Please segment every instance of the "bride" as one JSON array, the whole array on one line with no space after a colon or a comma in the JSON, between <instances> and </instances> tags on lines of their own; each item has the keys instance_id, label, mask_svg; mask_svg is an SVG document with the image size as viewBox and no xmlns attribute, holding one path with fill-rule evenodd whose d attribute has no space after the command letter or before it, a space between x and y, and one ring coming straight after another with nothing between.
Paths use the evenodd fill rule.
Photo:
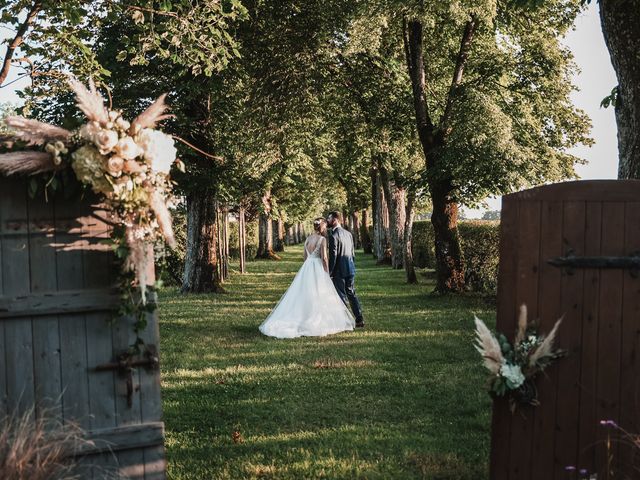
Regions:
<instances>
[{"instance_id":1,"label":"bride","mask_svg":"<svg viewBox=\"0 0 640 480\"><path fill-rule=\"evenodd\" d=\"M307 238L304 247L304 262L291 284L274 309L259 328L263 334L278 338L292 338L302 336L321 336L354 329L355 322L351 314L339 295L329 275L325 233L326 229L326 220L319 218L314 221L314 233Z\"/></svg>"}]
</instances>

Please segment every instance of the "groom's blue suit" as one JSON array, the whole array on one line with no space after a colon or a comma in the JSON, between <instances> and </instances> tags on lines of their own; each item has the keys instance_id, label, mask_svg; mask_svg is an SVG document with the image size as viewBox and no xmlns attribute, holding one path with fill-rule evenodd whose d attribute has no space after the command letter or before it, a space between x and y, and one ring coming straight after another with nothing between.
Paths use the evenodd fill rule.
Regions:
<instances>
[{"instance_id":1,"label":"groom's blue suit","mask_svg":"<svg viewBox=\"0 0 640 480\"><path fill-rule=\"evenodd\" d=\"M354 254L354 244L352 234L339 225L329 231L328 237L329 251L329 271L335 287L345 304L349 303L358 324L363 323L363 318L360 303L355 291L354 284L355 271Z\"/></svg>"}]
</instances>

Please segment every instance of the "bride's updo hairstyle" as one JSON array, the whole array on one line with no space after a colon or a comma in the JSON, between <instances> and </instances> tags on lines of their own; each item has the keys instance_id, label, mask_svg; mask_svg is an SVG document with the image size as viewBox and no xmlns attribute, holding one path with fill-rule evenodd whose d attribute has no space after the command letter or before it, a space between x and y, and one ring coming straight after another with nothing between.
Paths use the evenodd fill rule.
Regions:
<instances>
[{"instance_id":1,"label":"bride's updo hairstyle","mask_svg":"<svg viewBox=\"0 0 640 480\"><path fill-rule=\"evenodd\" d=\"M315 232L319 234L323 234L323 230L325 229L326 225L326 221L324 218L320 217L316 218L313 222L313 227Z\"/></svg>"}]
</instances>

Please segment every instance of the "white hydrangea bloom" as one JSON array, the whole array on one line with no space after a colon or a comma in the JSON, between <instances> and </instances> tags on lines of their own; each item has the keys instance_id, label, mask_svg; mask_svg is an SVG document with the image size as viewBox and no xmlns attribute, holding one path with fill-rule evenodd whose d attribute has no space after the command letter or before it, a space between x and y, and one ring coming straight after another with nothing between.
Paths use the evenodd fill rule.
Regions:
<instances>
[{"instance_id":1,"label":"white hydrangea bloom","mask_svg":"<svg viewBox=\"0 0 640 480\"><path fill-rule=\"evenodd\" d=\"M500 371L500 375L507 380L507 384L508 384L510 388L517 388L521 386L524 382L525 378L519 365L515 365L506 363L501 366Z\"/></svg>"},{"instance_id":2,"label":"white hydrangea bloom","mask_svg":"<svg viewBox=\"0 0 640 480\"><path fill-rule=\"evenodd\" d=\"M154 171L166 174L170 173L171 165L175 162L177 151L175 147L173 138L157 130L149 129L143 129L139 134L137 138L137 143L144 151L144 158Z\"/></svg>"}]
</instances>

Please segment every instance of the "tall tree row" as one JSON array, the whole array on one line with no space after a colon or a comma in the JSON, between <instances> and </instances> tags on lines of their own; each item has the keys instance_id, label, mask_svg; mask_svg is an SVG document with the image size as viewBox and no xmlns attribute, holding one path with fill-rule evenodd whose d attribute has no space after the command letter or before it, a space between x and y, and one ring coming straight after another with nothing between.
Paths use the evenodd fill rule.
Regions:
<instances>
[{"instance_id":1,"label":"tall tree row","mask_svg":"<svg viewBox=\"0 0 640 480\"><path fill-rule=\"evenodd\" d=\"M572 58L560 41L582 7L581 0L548 0L533 8L525 2L496 1L305 0L253 0L160 2L156 10L143 1L55 2L3 1L3 21L14 24L16 35L5 54L5 62L18 59L34 83L25 92L29 100L24 112L61 123L74 121L72 100L63 87L63 69L85 78L92 76L111 92L116 106L132 113L146 104L140 92L150 97L168 90L176 118L164 127L190 145L181 149L188 171L176 177L187 206L188 254L183 291L217 291L220 287L219 210L237 209L260 218L260 256L274 258L288 227L334 208L345 212L345 222L378 260L406 270L407 281L416 281L411 256L411 234L416 205L431 201L437 263L437 291L458 292L464 289L464 258L457 231L459 205L474 205L487 196L506 193L522 187L572 177L577 158L566 153L571 146L588 142L589 119L570 102ZM631 44L609 32L608 38L621 80L618 120L633 125L635 66L624 60ZM603 1L603 25L628 25L621 19ZM625 152L634 159L635 142L626 132ZM27 43L21 30L33 32Z\"/></svg>"}]
</instances>

